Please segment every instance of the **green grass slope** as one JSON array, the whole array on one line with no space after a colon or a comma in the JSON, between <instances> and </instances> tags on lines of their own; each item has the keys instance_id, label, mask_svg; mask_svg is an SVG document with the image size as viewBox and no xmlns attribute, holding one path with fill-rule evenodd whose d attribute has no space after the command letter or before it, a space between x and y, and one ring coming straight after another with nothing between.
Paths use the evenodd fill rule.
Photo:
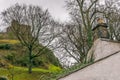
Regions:
<instances>
[{"instance_id":1,"label":"green grass slope","mask_svg":"<svg viewBox=\"0 0 120 80\"><path fill-rule=\"evenodd\" d=\"M8 69L0 68L0 76L4 76L8 77L8 79L12 80L12 76L13 78L13 80L54 80L52 77L54 76L52 74L58 73L57 72L52 70L52 69L47 70L38 68L33 68L33 71L30 75L27 71L27 68L21 67L13 67L15 68Z\"/></svg>"},{"instance_id":2,"label":"green grass slope","mask_svg":"<svg viewBox=\"0 0 120 80\"><path fill-rule=\"evenodd\" d=\"M28 72L28 70L27 66L24 66L20 64L21 62L26 64L27 62L26 54L26 50L25 47L22 46L18 40L8 39L0 39L0 59L2 59L3 61L2 63L5 65L7 65L7 67L3 66L0 65L0 76L5 76L9 78L9 80L12 80L12 76L13 78L13 80L54 80L52 77L54 77L54 74L57 74L60 70L61 72L61 68L57 65L61 65L60 64L57 58L56 58L51 50L47 48L45 49L44 54L43 54L39 57L35 58L34 63L36 64L36 61L38 61L37 63L41 63L36 66L33 66L33 71L30 75ZM41 47L43 47L42 45ZM1 64L1 60L0 61ZM14 61L11 61L12 60Z\"/></svg>"}]
</instances>

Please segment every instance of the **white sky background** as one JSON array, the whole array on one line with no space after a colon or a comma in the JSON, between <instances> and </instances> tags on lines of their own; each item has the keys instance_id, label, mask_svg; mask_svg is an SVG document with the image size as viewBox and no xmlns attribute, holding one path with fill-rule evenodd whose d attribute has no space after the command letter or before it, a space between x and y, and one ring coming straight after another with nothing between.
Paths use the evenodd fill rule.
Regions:
<instances>
[{"instance_id":1,"label":"white sky background","mask_svg":"<svg viewBox=\"0 0 120 80\"><path fill-rule=\"evenodd\" d=\"M66 12L65 4L65 0L0 0L0 12L1 12L12 5L13 5L16 3L24 4L22 3L35 5L41 6L43 9L48 9L53 18L54 18L63 22L69 20L69 16L67 10Z\"/></svg>"},{"instance_id":2,"label":"white sky background","mask_svg":"<svg viewBox=\"0 0 120 80\"><path fill-rule=\"evenodd\" d=\"M60 21L65 22L63 21L68 21L69 19L68 11L66 10L65 5L65 1L67 0L0 0L0 12L1 12L12 5L14 5L16 3L24 4L22 3L27 4L29 4L41 6L43 9L48 9L53 18L54 18ZM3 25L1 25L1 20L0 23L0 30L2 28L3 30ZM100 0L100 2L102 1L104 0Z\"/></svg>"}]
</instances>

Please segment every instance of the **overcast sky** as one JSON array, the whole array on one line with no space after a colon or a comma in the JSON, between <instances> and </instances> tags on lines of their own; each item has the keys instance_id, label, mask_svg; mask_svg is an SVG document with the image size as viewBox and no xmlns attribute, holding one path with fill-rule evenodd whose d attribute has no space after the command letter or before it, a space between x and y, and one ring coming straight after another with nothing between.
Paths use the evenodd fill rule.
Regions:
<instances>
[{"instance_id":1,"label":"overcast sky","mask_svg":"<svg viewBox=\"0 0 120 80\"><path fill-rule=\"evenodd\" d=\"M65 1L67 0L0 0L0 12L1 12L12 5L13 5L16 3L24 4L22 3L35 5L41 6L43 9L48 9L52 16L54 18L63 22L66 21L70 20L69 19L68 11L66 10L65 5ZM102 1L104 0L99 0ZM1 24L1 20L0 22Z\"/></svg>"},{"instance_id":2,"label":"overcast sky","mask_svg":"<svg viewBox=\"0 0 120 80\"><path fill-rule=\"evenodd\" d=\"M0 0L0 12L1 12L12 5L15 5L13 4L18 3L23 4L23 3L27 4L31 4L40 6L44 9L48 9L51 14L54 18L58 20L63 21L69 20L69 16L67 10L66 12L65 4L65 0Z\"/></svg>"},{"instance_id":3,"label":"overcast sky","mask_svg":"<svg viewBox=\"0 0 120 80\"><path fill-rule=\"evenodd\" d=\"M64 20L65 21L68 17L68 13L65 8L65 0L0 0L0 11L2 11L7 8L16 3L22 3L29 4L38 5L44 8L44 9L48 9L51 14L51 15L55 16L53 17L57 19Z\"/></svg>"}]
</instances>

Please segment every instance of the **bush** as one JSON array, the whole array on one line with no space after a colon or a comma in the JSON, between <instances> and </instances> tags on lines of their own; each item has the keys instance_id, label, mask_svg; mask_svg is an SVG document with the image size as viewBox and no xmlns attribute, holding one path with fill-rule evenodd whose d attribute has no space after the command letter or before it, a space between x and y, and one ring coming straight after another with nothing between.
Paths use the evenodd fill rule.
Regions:
<instances>
[{"instance_id":1,"label":"bush","mask_svg":"<svg viewBox=\"0 0 120 80\"><path fill-rule=\"evenodd\" d=\"M39 58L41 57L37 57L36 59L35 57L32 61L33 66L35 67L44 66L44 62Z\"/></svg>"},{"instance_id":2,"label":"bush","mask_svg":"<svg viewBox=\"0 0 120 80\"><path fill-rule=\"evenodd\" d=\"M14 63L15 57L16 56L12 53L10 54L9 54L5 56L4 57L4 58L12 63Z\"/></svg>"},{"instance_id":3,"label":"bush","mask_svg":"<svg viewBox=\"0 0 120 80\"><path fill-rule=\"evenodd\" d=\"M27 55L26 54L24 55L20 55L13 53L9 53L11 54L7 54L7 55L3 57L12 64L14 65L27 67L28 65L28 59L29 59ZM38 58L34 58L32 61L33 67L38 67L44 63L40 60L39 56ZM21 56L21 57L20 58L20 56Z\"/></svg>"},{"instance_id":4,"label":"bush","mask_svg":"<svg viewBox=\"0 0 120 80\"><path fill-rule=\"evenodd\" d=\"M17 65L27 67L28 62L28 58L25 54L24 56L19 57L21 58L16 58L15 62L13 62Z\"/></svg>"},{"instance_id":5,"label":"bush","mask_svg":"<svg viewBox=\"0 0 120 80\"><path fill-rule=\"evenodd\" d=\"M0 44L0 49L3 49L7 50L11 49L11 45L9 44Z\"/></svg>"},{"instance_id":6,"label":"bush","mask_svg":"<svg viewBox=\"0 0 120 80\"><path fill-rule=\"evenodd\" d=\"M8 78L3 76L0 76L0 80L8 80Z\"/></svg>"},{"instance_id":7,"label":"bush","mask_svg":"<svg viewBox=\"0 0 120 80\"><path fill-rule=\"evenodd\" d=\"M11 64L15 65L19 66L17 65L22 66L27 66L27 61L28 63L27 56L26 55L19 57L21 55L18 55L14 53L11 53L3 57L5 58L5 59L11 63Z\"/></svg>"}]
</instances>

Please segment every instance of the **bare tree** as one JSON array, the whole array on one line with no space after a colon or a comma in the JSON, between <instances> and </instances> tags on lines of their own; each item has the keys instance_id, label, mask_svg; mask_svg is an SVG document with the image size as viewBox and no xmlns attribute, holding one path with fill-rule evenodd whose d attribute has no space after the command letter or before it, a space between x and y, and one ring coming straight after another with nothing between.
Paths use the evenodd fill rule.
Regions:
<instances>
[{"instance_id":1,"label":"bare tree","mask_svg":"<svg viewBox=\"0 0 120 80\"><path fill-rule=\"evenodd\" d=\"M24 4L25 5L14 4L16 5L12 6L4 11L3 13L2 11L3 20L6 24L11 25L8 29L9 31L10 29L19 40L23 46L25 46L28 52L29 56L29 64L28 69L29 67L29 73L33 72L32 71L32 60L36 57L40 56L44 51L46 47L48 47L51 42L52 42L55 37L55 35L53 32L52 34L50 30L52 27L50 26L51 20L52 20L48 11L49 10L43 10L38 6L34 6L30 5L28 6ZM42 41L43 44L44 43L45 46L41 48L40 46Z\"/></svg>"},{"instance_id":2,"label":"bare tree","mask_svg":"<svg viewBox=\"0 0 120 80\"><path fill-rule=\"evenodd\" d=\"M103 6L100 10L101 14L102 12L104 17L105 18L107 23L109 27L110 39L120 41L120 21L119 23L120 19L120 4L119 6L120 2L118 0L112 1L114 0L108 1L106 0L105 2L105 6L104 4Z\"/></svg>"},{"instance_id":3,"label":"bare tree","mask_svg":"<svg viewBox=\"0 0 120 80\"><path fill-rule=\"evenodd\" d=\"M66 51L67 54L68 52L71 57L73 57L79 64L79 62L83 63L86 62L87 54L92 45L93 41L93 36L92 27L96 26L96 19L99 17L101 17L106 20L106 22L109 27L109 29L108 29L112 40L114 37L117 40L119 40L120 31L119 22L119 10L117 3L118 5L118 2L113 0L109 1L106 1L104 5L99 4L99 0L69 0L71 1L67 1L67 8L70 12L71 20L71 22L67 23L66 24L63 29L63 31L64 35L61 35L61 39L60 40L63 45L62 44L62 48ZM115 6L116 4L117 6Z\"/></svg>"},{"instance_id":4,"label":"bare tree","mask_svg":"<svg viewBox=\"0 0 120 80\"><path fill-rule=\"evenodd\" d=\"M59 41L63 42L63 47L65 51L68 51L66 52L70 54L69 55L75 59L78 63L84 63L86 62L87 54L88 51L91 47L93 42L92 29L91 31L92 27L96 24L94 24L96 19L96 13L97 13L96 9L96 5L98 1L99 0L69 0L71 1L67 1L67 7L70 12L71 20L71 22L65 24L63 30L64 35L61 36L61 40Z\"/></svg>"}]
</instances>

